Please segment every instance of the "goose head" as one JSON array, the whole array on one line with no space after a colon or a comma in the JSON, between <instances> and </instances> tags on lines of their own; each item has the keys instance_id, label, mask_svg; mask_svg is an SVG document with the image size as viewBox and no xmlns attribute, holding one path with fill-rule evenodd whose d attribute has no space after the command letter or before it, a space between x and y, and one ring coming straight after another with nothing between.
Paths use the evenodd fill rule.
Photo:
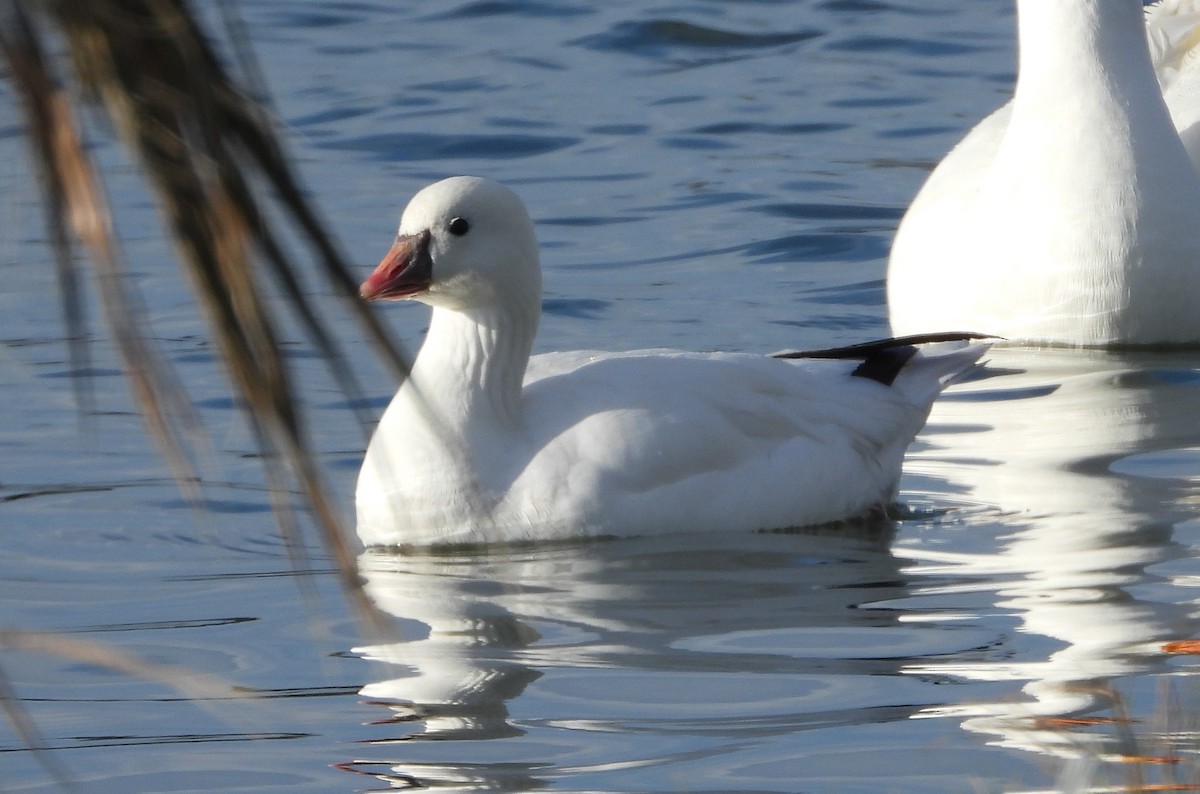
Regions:
<instances>
[{"instance_id":1,"label":"goose head","mask_svg":"<svg viewBox=\"0 0 1200 794\"><path fill-rule=\"evenodd\" d=\"M404 210L395 242L372 274L361 284L360 293L367 300L416 300L436 307L464 312L540 302L541 280L537 244L531 219L521 200L510 190L496 182L476 177L459 176L442 180L419 191Z\"/></svg>"}]
</instances>

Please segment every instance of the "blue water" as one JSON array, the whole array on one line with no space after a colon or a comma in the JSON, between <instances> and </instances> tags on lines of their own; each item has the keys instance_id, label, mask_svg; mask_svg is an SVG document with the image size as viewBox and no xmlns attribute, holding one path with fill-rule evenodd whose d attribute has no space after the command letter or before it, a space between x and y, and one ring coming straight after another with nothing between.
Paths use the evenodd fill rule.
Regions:
<instances>
[{"instance_id":1,"label":"blue water","mask_svg":"<svg viewBox=\"0 0 1200 794\"><path fill-rule=\"evenodd\" d=\"M252 439L228 394L214 350L132 167L96 132L129 259L159 340L211 430L203 513L183 500L145 434L93 306L93 410L76 411L50 260L13 112L0 118L0 504L0 625L62 632L183 668L222 692L193 699L170 685L64 657L3 650L0 665L57 760L84 792L352 792L431 787L446 791L733 792L930 792L1136 790L1136 785L1197 783L1195 660L1174 643L1198 637L1200 450L1200 356L996 351L985 374L950 391L908 457L897 522L809 533L644 540L403 556L363 554L370 592L396 620L391 639L364 638L340 596L319 543L312 541L308 601L273 522ZM316 204L365 274L389 245L401 207L421 185L453 173L478 173L510 183L528 202L543 241L547 294L539 349L657 347L765 351L853 342L886 334L882 279L891 234L927 171L968 127L1002 101L1014 75L1010 4L857 0L659 3L242 1L239 6L268 82L278 123ZM320 458L348 516L363 439L349 404L301 336L288 345ZM6 723L0 723L0 791L51 791L59 786ZM335 320L377 412L395 387L346 317ZM419 306L390 306L387 318L414 348L427 317ZM308 287L337 318L340 307L315 277Z\"/></svg>"}]
</instances>

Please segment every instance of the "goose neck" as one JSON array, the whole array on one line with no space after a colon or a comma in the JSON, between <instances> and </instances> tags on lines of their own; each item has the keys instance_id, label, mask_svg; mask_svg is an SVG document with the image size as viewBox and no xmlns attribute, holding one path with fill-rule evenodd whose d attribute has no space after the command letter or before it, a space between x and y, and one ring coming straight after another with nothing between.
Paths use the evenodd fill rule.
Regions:
<instances>
[{"instance_id":1,"label":"goose neck","mask_svg":"<svg viewBox=\"0 0 1200 794\"><path fill-rule=\"evenodd\" d=\"M537 312L519 312L482 309L461 310L435 309L427 336L413 369L412 378L418 388L424 389L455 425L468 425L479 421L512 425L519 421L523 381L538 323Z\"/></svg>"},{"instance_id":2,"label":"goose neck","mask_svg":"<svg viewBox=\"0 0 1200 794\"><path fill-rule=\"evenodd\" d=\"M1137 0L1018 0L1019 76L1017 86L1018 102L1023 94L1050 93L1060 97L1066 92L1093 89L1117 93L1127 97L1143 91L1158 93L1151 65L1141 2Z\"/></svg>"}]
</instances>

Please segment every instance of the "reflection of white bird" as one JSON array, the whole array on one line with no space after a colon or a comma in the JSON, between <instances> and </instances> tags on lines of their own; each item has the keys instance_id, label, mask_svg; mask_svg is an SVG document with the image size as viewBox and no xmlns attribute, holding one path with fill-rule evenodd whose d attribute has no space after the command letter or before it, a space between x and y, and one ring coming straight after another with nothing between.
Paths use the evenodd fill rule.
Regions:
<instances>
[{"instance_id":1,"label":"reflection of white bird","mask_svg":"<svg viewBox=\"0 0 1200 794\"><path fill-rule=\"evenodd\" d=\"M1144 676L1165 666L1164 642L1194 635L1198 625L1188 605L1139 596L1137 587L1157 578L1146 567L1187 554L1171 537L1171 508L1161 491L1112 472L1109 462L1192 438L1197 387L1187 359L1147 354L1125 358L1102 352L997 349L989 370L1008 373L967 384L959 400L940 402L933 414L934 423L962 428L961 432L934 436L940 447L911 457L910 473L933 473L950 465L971 502L994 505L1004 512L999 536L976 553L948 553L918 545L902 553L925 562L922 572L938 576L940 598L954 591L973 601L982 589L996 592L996 604L1019 618L1020 635L1044 638L1042 642L1021 642L1034 653L1020 653L1007 648L972 659L945 659L911 666L908 673L950 675L971 681L1018 681L1023 695L930 708L922 714L961 717L965 729L998 737L997 743L1069 758L1107 750L1112 731L1087 731L1087 718L1103 718L1104 709L1118 711L1111 684L1125 676ZM986 530L986 525L971 528L975 536ZM962 473L963 461L970 461L970 473Z\"/></svg>"},{"instance_id":2,"label":"reflection of white bird","mask_svg":"<svg viewBox=\"0 0 1200 794\"><path fill-rule=\"evenodd\" d=\"M893 331L905 334L950 327L970 327L1012 339L1082 345L1200 343L1200 178L1192 162L1200 160L1200 4L1193 0L1167 0L1150 8L1143 23L1141 0L1018 0L1019 74L1013 100L979 123L933 172L899 225L889 264L888 295Z\"/></svg>"},{"instance_id":3,"label":"reflection of white bird","mask_svg":"<svg viewBox=\"0 0 1200 794\"><path fill-rule=\"evenodd\" d=\"M541 276L533 225L518 197L493 181L458 176L423 189L406 208L395 245L361 290L366 298L419 300L434 306L429 332L411 373L383 417L364 460L357 488L359 535L369 544L409 544L719 530L762 530L809 525L861 515L892 499L903 456L947 379L972 366L987 346L958 341L916 348L884 343L859 350L866 362L663 351L553 353L529 358L540 314Z\"/></svg>"},{"instance_id":4,"label":"reflection of white bird","mask_svg":"<svg viewBox=\"0 0 1200 794\"><path fill-rule=\"evenodd\" d=\"M358 559L367 592L380 609L399 618L397 638L354 651L375 663L361 692L380 716L369 733L374 759L349 765L409 790L531 791L568 789L586 773L593 790L697 790L728 770L759 769L765 754L805 739L812 727L905 719L915 707L897 705L895 689L865 682L893 681L903 659L980 642L974 632L945 637L936 629L909 630L897 625L894 610L870 608L873 601L905 598L908 588L888 547L891 525L864 524L791 533L706 533L683 544L671 536L407 551L369 549ZM682 735L699 745L715 766L680 772L678 753L656 753L657 745ZM674 782L663 786L595 785L623 770ZM695 787L680 776L693 774Z\"/></svg>"}]
</instances>

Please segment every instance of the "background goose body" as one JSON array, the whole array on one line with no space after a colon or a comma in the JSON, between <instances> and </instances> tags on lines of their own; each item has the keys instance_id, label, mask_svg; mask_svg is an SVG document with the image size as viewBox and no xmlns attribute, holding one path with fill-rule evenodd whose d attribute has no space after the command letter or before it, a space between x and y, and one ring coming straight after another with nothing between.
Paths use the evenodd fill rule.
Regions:
<instances>
[{"instance_id":1,"label":"background goose body","mask_svg":"<svg viewBox=\"0 0 1200 794\"><path fill-rule=\"evenodd\" d=\"M1139 0L1018 0L1019 75L1013 100L976 126L933 172L900 223L889 262L888 297L893 332L905 334L957 326L973 327L1014 340L1081 345L1199 343L1200 335L1200 178L1192 161L1200 155L1200 69L1195 51L1200 14L1196 2L1174 2L1151 7L1145 20Z\"/></svg>"},{"instance_id":2,"label":"background goose body","mask_svg":"<svg viewBox=\"0 0 1200 794\"><path fill-rule=\"evenodd\" d=\"M532 225L518 198L495 182L458 176L418 192L404 214L397 244L362 288L367 298L414 298L434 306L430 329L410 374L383 416L365 456L357 487L358 531L368 545L498 542L565 537L783 528L833 521L865 513L892 500L905 449L924 423L931 403L952 376L973 365L985 346L951 343L931 346L899 367L892 386L852 374L859 362L847 360L789 360L744 354L705 354L652 350L618 353L583 351L529 356L540 312L540 269Z\"/></svg>"}]
</instances>

